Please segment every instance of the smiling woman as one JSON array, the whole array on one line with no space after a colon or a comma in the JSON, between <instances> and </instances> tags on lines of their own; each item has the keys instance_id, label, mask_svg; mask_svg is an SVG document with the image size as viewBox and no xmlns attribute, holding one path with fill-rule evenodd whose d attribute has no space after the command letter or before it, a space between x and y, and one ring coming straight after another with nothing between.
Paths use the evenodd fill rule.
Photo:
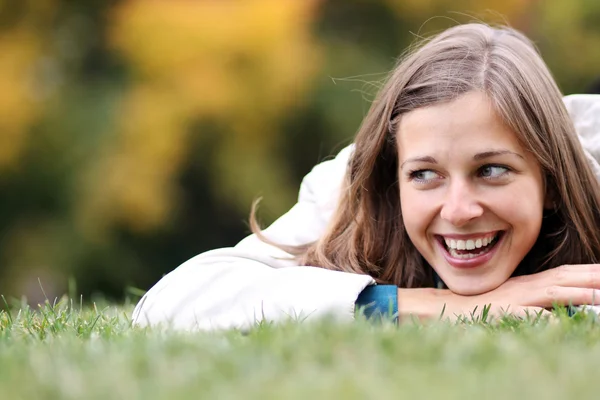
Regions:
<instances>
[{"instance_id":1,"label":"smiling woman","mask_svg":"<svg viewBox=\"0 0 600 400\"><path fill-rule=\"evenodd\" d=\"M575 128L577 124L591 149L600 141L600 98L580 95L565 101L531 41L513 29L471 24L453 27L415 48L396 66L365 118L352 146L341 152L336 159L319 165L304 179L298 204L266 230L260 231L252 213L253 234L233 248L212 251L193 258L161 280L137 305L133 322L141 325L167 323L183 328L246 327L261 320L332 315L352 318L356 304L394 313L401 318L410 315L426 318L439 315L444 309L451 318L491 303L493 312L543 311L557 304L595 304L600 295L600 219L600 186L594 172L599 165L581 146Z\"/></svg>"},{"instance_id":2,"label":"smiling woman","mask_svg":"<svg viewBox=\"0 0 600 400\"><path fill-rule=\"evenodd\" d=\"M529 252L538 238L542 224L544 201L546 194L544 178L541 168L534 155L523 148L517 135L499 119L486 93L471 91L450 102L417 109L406 114L399 122L397 138L398 147L400 204L406 231L412 243L429 265L433 266L443 281L454 293L466 295L480 294L496 288L506 281Z\"/></svg>"}]
</instances>

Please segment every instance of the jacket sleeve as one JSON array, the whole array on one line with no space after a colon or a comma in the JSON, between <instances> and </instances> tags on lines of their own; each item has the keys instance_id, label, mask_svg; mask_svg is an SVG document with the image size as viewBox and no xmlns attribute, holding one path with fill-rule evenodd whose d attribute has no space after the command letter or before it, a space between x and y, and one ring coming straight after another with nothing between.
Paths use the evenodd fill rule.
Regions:
<instances>
[{"instance_id":1,"label":"jacket sleeve","mask_svg":"<svg viewBox=\"0 0 600 400\"><path fill-rule=\"evenodd\" d=\"M235 328L246 329L257 323L265 321L280 321L289 318L299 320L316 318L326 315L348 320L354 317L355 301L366 286L374 284L374 280L367 276L298 265L288 254L259 240L255 235L251 235L234 247L210 251L192 258L164 277L144 295L133 312L133 324L139 326L164 324L177 329L194 330L224 329ZM335 159L318 164L302 181L298 203L294 207L265 230L264 234L275 242L290 245L298 245L313 242L322 234L329 219L334 211L351 149L345 148Z\"/></svg>"},{"instance_id":2,"label":"jacket sleeve","mask_svg":"<svg viewBox=\"0 0 600 400\"><path fill-rule=\"evenodd\" d=\"M597 178L600 179L600 95L590 94L577 94L567 96L563 99L569 113L574 123L575 128L587 158ZM597 305L581 306L577 309L585 308L594 312L600 315L600 306Z\"/></svg>"},{"instance_id":3,"label":"jacket sleeve","mask_svg":"<svg viewBox=\"0 0 600 400\"><path fill-rule=\"evenodd\" d=\"M597 178L600 179L600 95L588 94L575 94L564 97L564 103L573 121L577 133L588 160Z\"/></svg>"}]
</instances>

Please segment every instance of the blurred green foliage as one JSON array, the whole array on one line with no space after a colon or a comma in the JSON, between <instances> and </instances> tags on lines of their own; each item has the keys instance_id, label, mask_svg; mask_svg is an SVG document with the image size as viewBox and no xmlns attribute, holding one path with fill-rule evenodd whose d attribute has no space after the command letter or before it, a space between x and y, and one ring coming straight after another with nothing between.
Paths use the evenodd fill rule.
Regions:
<instances>
[{"instance_id":1,"label":"blurred green foliage","mask_svg":"<svg viewBox=\"0 0 600 400\"><path fill-rule=\"evenodd\" d=\"M300 0L87 0L0 0L0 293L11 296L27 295L34 301L42 295L39 281L49 297L64 292L71 276L84 296L96 292L119 298L127 286L147 288L187 258L211 248L233 245L249 232L245 220L252 200L263 195L262 218L266 224L292 206L301 178L312 166L350 142L379 83L406 47L416 39L457 24L479 19L490 23L509 23L534 39L565 94L583 91L600 73L600 2L593 0L486 0Z\"/></svg>"}]
</instances>

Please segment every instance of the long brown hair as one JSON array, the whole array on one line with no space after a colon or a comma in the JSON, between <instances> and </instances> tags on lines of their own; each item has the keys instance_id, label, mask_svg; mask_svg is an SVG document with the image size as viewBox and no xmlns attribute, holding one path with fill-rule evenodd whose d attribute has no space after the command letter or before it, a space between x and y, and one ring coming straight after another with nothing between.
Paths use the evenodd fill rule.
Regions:
<instances>
[{"instance_id":1,"label":"long brown hair","mask_svg":"<svg viewBox=\"0 0 600 400\"><path fill-rule=\"evenodd\" d=\"M401 115L418 108L450 101L470 91L480 91L486 94L503 120L518 136L524 148L536 157L545 176L546 186L554 208L545 213L540 234L535 245L516 270L514 274L527 274L565 264L597 263L600 258L600 186L587 161L571 120L562 101L561 93L533 44L520 32L508 27L495 28L482 24L468 24L453 27L414 47L397 65L374 101L355 138L355 147L349 162L337 209L324 235L316 242L303 247L278 246L300 258L301 264L370 275L378 281L409 288L432 286L433 271L411 242L404 226L400 204L396 132ZM253 208L251 226L254 232L265 241L256 222Z\"/></svg>"}]
</instances>

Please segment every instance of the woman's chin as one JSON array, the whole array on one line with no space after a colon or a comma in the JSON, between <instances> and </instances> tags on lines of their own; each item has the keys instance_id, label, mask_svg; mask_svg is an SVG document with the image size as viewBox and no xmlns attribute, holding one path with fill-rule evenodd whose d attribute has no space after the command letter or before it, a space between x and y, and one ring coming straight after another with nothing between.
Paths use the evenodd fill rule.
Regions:
<instances>
[{"instance_id":1,"label":"woman's chin","mask_svg":"<svg viewBox=\"0 0 600 400\"><path fill-rule=\"evenodd\" d=\"M496 282L485 280L480 277L476 279L461 278L455 279L448 279L448 282L444 281L444 282L449 290L458 295L467 296L474 296L483 294L491 291L499 287L504 281Z\"/></svg>"}]
</instances>

